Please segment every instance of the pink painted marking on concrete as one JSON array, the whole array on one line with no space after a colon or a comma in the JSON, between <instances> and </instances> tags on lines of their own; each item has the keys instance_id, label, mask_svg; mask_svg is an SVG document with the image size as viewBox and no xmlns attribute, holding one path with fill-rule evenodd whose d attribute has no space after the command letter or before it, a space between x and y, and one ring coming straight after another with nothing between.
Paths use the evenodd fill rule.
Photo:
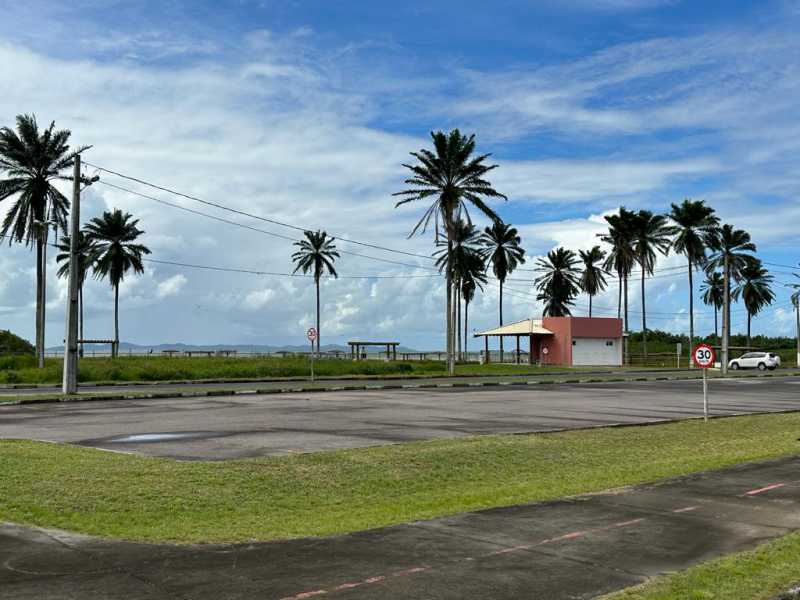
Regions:
<instances>
[{"instance_id":1,"label":"pink painted marking on concrete","mask_svg":"<svg viewBox=\"0 0 800 600\"><path fill-rule=\"evenodd\" d=\"M674 513L681 513L690 512L695 510L699 508L699 506L689 506L687 507L679 508L672 511Z\"/></svg>"},{"instance_id":2,"label":"pink painted marking on concrete","mask_svg":"<svg viewBox=\"0 0 800 600\"><path fill-rule=\"evenodd\" d=\"M573 532L560 536L553 538L547 539L540 542L539 541L539 545L575 539L584 536L589 533L588 529L587 531L579 531Z\"/></svg>"},{"instance_id":3,"label":"pink painted marking on concrete","mask_svg":"<svg viewBox=\"0 0 800 600\"><path fill-rule=\"evenodd\" d=\"M490 552L487 556L501 555L529 549L531 545L522 545L520 546L506 548Z\"/></svg>"},{"instance_id":4,"label":"pink painted marking on concrete","mask_svg":"<svg viewBox=\"0 0 800 600\"><path fill-rule=\"evenodd\" d=\"M341 584L333 589L332 591L341 591L354 588L361 586L364 582L349 582Z\"/></svg>"},{"instance_id":5,"label":"pink painted marking on concrete","mask_svg":"<svg viewBox=\"0 0 800 600\"><path fill-rule=\"evenodd\" d=\"M431 566L422 566L414 567L401 571L397 572L392 575L395 577L399 577L406 576L426 571L431 570Z\"/></svg>"},{"instance_id":6,"label":"pink painted marking on concrete","mask_svg":"<svg viewBox=\"0 0 800 600\"><path fill-rule=\"evenodd\" d=\"M748 496L752 496L783 487L787 484L784 483L777 483L760 488L748 491L744 495Z\"/></svg>"},{"instance_id":7,"label":"pink painted marking on concrete","mask_svg":"<svg viewBox=\"0 0 800 600\"><path fill-rule=\"evenodd\" d=\"M645 520L644 518L638 518L625 521L612 524L604 528L604 529L608 530L609 529L625 527L631 525L639 523Z\"/></svg>"},{"instance_id":8,"label":"pink painted marking on concrete","mask_svg":"<svg viewBox=\"0 0 800 600\"><path fill-rule=\"evenodd\" d=\"M316 590L312 591L304 592L296 595L284 598L281 600L302 600L313 597L321 595L327 594L327 590Z\"/></svg>"}]
</instances>

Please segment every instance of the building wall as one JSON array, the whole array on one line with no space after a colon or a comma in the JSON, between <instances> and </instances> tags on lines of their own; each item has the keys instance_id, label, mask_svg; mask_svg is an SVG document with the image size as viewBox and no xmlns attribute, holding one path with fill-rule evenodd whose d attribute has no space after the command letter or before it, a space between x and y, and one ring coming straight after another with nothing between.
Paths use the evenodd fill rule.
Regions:
<instances>
[{"instance_id":1,"label":"building wall","mask_svg":"<svg viewBox=\"0 0 800 600\"><path fill-rule=\"evenodd\" d=\"M542 338L541 347L547 347L549 351L547 356L542 356L542 364L571 366L573 362L573 339L582 338L599 338L614 340L616 346L621 349L622 345L622 320L614 318L560 317L544 317L541 325L555 334L551 337ZM620 349L620 364L622 364L622 358Z\"/></svg>"},{"instance_id":2,"label":"building wall","mask_svg":"<svg viewBox=\"0 0 800 600\"><path fill-rule=\"evenodd\" d=\"M566 317L544 317L542 321L542 326L555 334L542 339L542 348L547 347L549 352L546 356L542 356L542 363L548 365L563 365L567 366L571 365L572 359L571 355L572 351L571 342L572 338L571 327L571 319Z\"/></svg>"}]
</instances>

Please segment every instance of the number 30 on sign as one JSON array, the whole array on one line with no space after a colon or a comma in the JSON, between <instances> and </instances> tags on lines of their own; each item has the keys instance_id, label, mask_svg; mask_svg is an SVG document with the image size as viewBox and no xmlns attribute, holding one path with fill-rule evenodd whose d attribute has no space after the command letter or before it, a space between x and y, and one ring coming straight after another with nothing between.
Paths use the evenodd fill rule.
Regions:
<instances>
[{"instance_id":1,"label":"number 30 on sign","mask_svg":"<svg viewBox=\"0 0 800 600\"><path fill-rule=\"evenodd\" d=\"M693 360L696 366L700 368L712 368L716 360L715 352L713 348L706 344L700 344L694 348L693 355Z\"/></svg>"}]
</instances>

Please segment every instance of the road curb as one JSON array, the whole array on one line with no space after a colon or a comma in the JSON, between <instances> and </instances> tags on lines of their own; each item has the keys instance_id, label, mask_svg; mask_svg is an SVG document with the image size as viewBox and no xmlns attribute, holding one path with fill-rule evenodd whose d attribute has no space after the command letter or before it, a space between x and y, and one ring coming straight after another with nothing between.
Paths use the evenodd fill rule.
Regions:
<instances>
[{"instance_id":1,"label":"road curb","mask_svg":"<svg viewBox=\"0 0 800 600\"><path fill-rule=\"evenodd\" d=\"M430 383L401 383L315 386L311 387L290 387L242 390L238 389L225 390L185 391L169 392L165 391L146 393L135 392L101 395L64 396L60 395L46 398L20 398L5 402L0 399L0 405L21 405L78 402L190 398L268 395L292 393L316 393L320 392L435 389L498 387L548 385L572 385L628 382L681 381L701 380L698 376L655 376L651 377L640 377L580 378L516 381L460 382ZM798 376L794 372L785 374L757 374L738 376L742 378L776 378Z\"/></svg>"}]
</instances>

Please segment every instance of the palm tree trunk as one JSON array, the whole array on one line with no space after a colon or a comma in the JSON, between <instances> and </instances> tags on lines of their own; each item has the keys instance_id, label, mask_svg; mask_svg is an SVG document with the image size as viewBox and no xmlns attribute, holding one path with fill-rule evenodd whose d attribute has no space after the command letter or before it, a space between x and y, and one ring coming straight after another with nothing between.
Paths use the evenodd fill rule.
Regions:
<instances>
[{"instance_id":1,"label":"palm tree trunk","mask_svg":"<svg viewBox=\"0 0 800 600\"><path fill-rule=\"evenodd\" d=\"M115 331L114 344L112 350L112 358L117 358L119 351L119 284L117 283L114 288L115 290Z\"/></svg>"},{"instance_id":2,"label":"palm tree trunk","mask_svg":"<svg viewBox=\"0 0 800 600\"><path fill-rule=\"evenodd\" d=\"M798 299L798 303L796 309L796 319L797 341L797 366L800 367L800 299Z\"/></svg>"},{"instance_id":3,"label":"palm tree trunk","mask_svg":"<svg viewBox=\"0 0 800 600\"><path fill-rule=\"evenodd\" d=\"M721 357L721 373L726 376L728 369L729 351L730 319L730 283L729 258L726 254L724 258L723 279L723 303L722 326Z\"/></svg>"},{"instance_id":4,"label":"palm tree trunk","mask_svg":"<svg viewBox=\"0 0 800 600\"><path fill-rule=\"evenodd\" d=\"M461 316L462 296L460 283L456 282L456 306L457 312L456 316L457 332L457 360L463 360L462 351L461 322Z\"/></svg>"},{"instance_id":5,"label":"palm tree trunk","mask_svg":"<svg viewBox=\"0 0 800 600\"><path fill-rule=\"evenodd\" d=\"M453 245L451 228L448 223L447 230L448 244L447 253L446 281L447 295L446 301L447 307L446 328L447 344L446 342L447 364L448 375L454 375L453 346L453 308L452 303L453 299L452 262L452 255Z\"/></svg>"},{"instance_id":6,"label":"palm tree trunk","mask_svg":"<svg viewBox=\"0 0 800 600\"><path fill-rule=\"evenodd\" d=\"M690 358L694 345L694 332L693 309L693 272L691 259L688 260L689 290L689 346L688 350ZM689 368L693 368L694 366L692 359L688 360Z\"/></svg>"},{"instance_id":7,"label":"palm tree trunk","mask_svg":"<svg viewBox=\"0 0 800 600\"><path fill-rule=\"evenodd\" d=\"M468 355L467 344L468 336L467 338L468 330L468 306L469 302L465 298L464 307L464 360L468 362Z\"/></svg>"},{"instance_id":8,"label":"palm tree trunk","mask_svg":"<svg viewBox=\"0 0 800 600\"><path fill-rule=\"evenodd\" d=\"M82 341L84 338L84 321L83 298L83 284L79 288L79 336ZM84 346L82 342L79 346L79 357L83 358L84 352Z\"/></svg>"},{"instance_id":9,"label":"palm tree trunk","mask_svg":"<svg viewBox=\"0 0 800 600\"><path fill-rule=\"evenodd\" d=\"M592 315L592 301L593 295L591 294L589 294L589 316L591 319Z\"/></svg>"},{"instance_id":10,"label":"palm tree trunk","mask_svg":"<svg viewBox=\"0 0 800 600\"><path fill-rule=\"evenodd\" d=\"M720 341L719 339L718 318L718 309L715 303L714 306L714 311L715 335L716 342L718 345Z\"/></svg>"},{"instance_id":11,"label":"palm tree trunk","mask_svg":"<svg viewBox=\"0 0 800 600\"><path fill-rule=\"evenodd\" d=\"M622 296L623 280L623 276L620 271L617 272L618 284L618 314L617 319L621 318L622 304Z\"/></svg>"},{"instance_id":12,"label":"palm tree trunk","mask_svg":"<svg viewBox=\"0 0 800 600\"><path fill-rule=\"evenodd\" d=\"M747 351L749 352L751 348L751 319L752 315L749 310L747 313Z\"/></svg>"},{"instance_id":13,"label":"palm tree trunk","mask_svg":"<svg viewBox=\"0 0 800 600\"><path fill-rule=\"evenodd\" d=\"M646 302L645 286L646 272L644 267L642 265L641 288L642 312L642 324L643 354L646 362L648 354L647 349L647 338L646 315Z\"/></svg>"},{"instance_id":14,"label":"palm tree trunk","mask_svg":"<svg viewBox=\"0 0 800 600\"><path fill-rule=\"evenodd\" d=\"M625 359L626 365L630 365L630 348L629 339L627 335L629 331L628 299L628 276L626 273L624 276L624 327L626 336L624 337L625 351Z\"/></svg>"},{"instance_id":15,"label":"palm tree trunk","mask_svg":"<svg viewBox=\"0 0 800 600\"><path fill-rule=\"evenodd\" d=\"M320 283L318 278L316 278L316 321L317 337L316 342L317 356L319 357L321 350L321 346L320 339L321 341L320 326Z\"/></svg>"},{"instance_id":16,"label":"palm tree trunk","mask_svg":"<svg viewBox=\"0 0 800 600\"><path fill-rule=\"evenodd\" d=\"M503 281L501 278L500 283L499 311L500 328L503 326ZM503 344L503 336L499 336L500 338L500 362L503 363L503 353L504 349Z\"/></svg>"},{"instance_id":17,"label":"palm tree trunk","mask_svg":"<svg viewBox=\"0 0 800 600\"><path fill-rule=\"evenodd\" d=\"M44 262L44 246L43 233L40 231L37 237L36 246L36 259L37 263L36 270L37 283L36 294L35 344L38 368L44 368L44 308L45 300L44 287L45 283Z\"/></svg>"}]
</instances>

